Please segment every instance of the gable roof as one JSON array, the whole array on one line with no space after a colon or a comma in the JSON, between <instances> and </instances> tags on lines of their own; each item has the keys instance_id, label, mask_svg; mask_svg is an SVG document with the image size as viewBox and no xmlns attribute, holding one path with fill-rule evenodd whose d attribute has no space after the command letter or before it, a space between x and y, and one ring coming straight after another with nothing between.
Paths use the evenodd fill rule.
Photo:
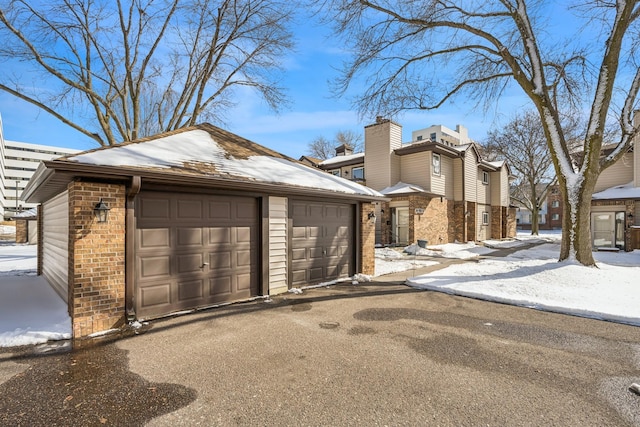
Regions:
<instances>
[{"instance_id":1,"label":"gable roof","mask_svg":"<svg viewBox=\"0 0 640 427\"><path fill-rule=\"evenodd\" d=\"M106 178L124 178L139 176L147 180L158 182L221 187L260 191L277 190L281 193L323 193L327 195L373 199L384 197L374 190L354 182L328 174L220 128L206 123L115 146L100 148L42 163L23 192L24 199L31 202L40 202L63 190L74 176L94 176Z\"/></svg>"}]
</instances>

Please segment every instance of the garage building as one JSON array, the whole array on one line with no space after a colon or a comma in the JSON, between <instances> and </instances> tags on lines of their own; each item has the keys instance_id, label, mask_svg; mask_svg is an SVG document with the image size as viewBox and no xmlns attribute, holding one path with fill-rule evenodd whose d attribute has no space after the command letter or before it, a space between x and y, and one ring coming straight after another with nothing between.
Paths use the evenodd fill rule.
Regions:
<instances>
[{"instance_id":1,"label":"garage building","mask_svg":"<svg viewBox=\"0 0 640 427\"><path fill-rule=\"evenodd\" d=\"M118 327L129 321L155 318L182 311L285 292L290 288L325 282L354 275L374 273L374 203L385 199L380 193L361 185L306 166L288 157L209 124L204 124L120 145L93 150L42 163L25 189L23 199L39 204L38 271L67 302L76 338ZM107 212L106 221L99 220L99 212Z\"/></svg>"}]
</instances>

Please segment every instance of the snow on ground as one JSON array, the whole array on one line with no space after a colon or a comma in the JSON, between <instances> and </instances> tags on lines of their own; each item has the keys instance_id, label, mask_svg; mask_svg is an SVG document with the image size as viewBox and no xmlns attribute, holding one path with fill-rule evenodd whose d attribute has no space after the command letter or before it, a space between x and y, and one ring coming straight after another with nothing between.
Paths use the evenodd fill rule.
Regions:
<instances>
[{"instance_id":1,"label":"snow on ground","mask_svg":"<svg viewBox=\"0 0 640 427\"><path fill-rule=\"evenodd\" d=\"M530 249L521 250L503 258L482 259L477 263L466 263L453 265L435 272L406 280L409 286L486 300L587 317L621 322L640 326L640 283L637 278L640 274L640 251L625 253L593 252L599 268L585 267L570 261L558 263L560 242L556 239L554 243L545 243Z\"/></svg>"},{"instance_id":2,"label":"snow on ground","mask_svg":"<svg viewBox=\"0 0 640 427\"><path fill-rule=\"evenodd\" d=\"M425 248L421 248L416 243L406 247L404 251L409 254L414 255L462 259L474 259L482 255L490 253L494 251L494 249L477 245L473 242L469 242L467 243L453 243L438 245L429 245Z\"/></svg>"},{"instance_id":3,"label":"snow on ground","mask_svg":"<svg viewBox=\"0 0 640 427\"><path fill-rule=\"evenodd\" d=\"M71 322L67 312L67 305L53 290L43 277L35 276L36 266L36 245L0 244L0 347L7 347L41 343L51 340L67 339L71 337Z\"/></svg>"},{"instance_id":4,"label":"snow on ground","mask_svg":"<svg viewBox=\"0 0 640 427\"><path fill-rule=\"evenodd\" d=\"M15 235L16 231L16 227L12 225L0 225L0 235L11 235L11 234Z\"/></svg>"},{"instance_id":5,"label":"snow on ground","mask_svg":"<svg viewBox=\"0 0 640 427\"><path fill-rule=\"evenodd\" d=\"M378 276L415 269L438 264L437 261L418 259L415 257L404 254L399 250L395 250L390 248L376 248L375 253L375 275Z\"/></svg>"}]
</instances>

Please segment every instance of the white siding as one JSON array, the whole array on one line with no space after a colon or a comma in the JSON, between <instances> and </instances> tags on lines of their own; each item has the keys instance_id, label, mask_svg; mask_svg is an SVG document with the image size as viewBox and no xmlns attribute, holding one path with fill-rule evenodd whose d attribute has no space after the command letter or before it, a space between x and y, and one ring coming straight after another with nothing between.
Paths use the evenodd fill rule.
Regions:
<instances>
[{"instance_id":1,"label":"white siding","mask_svg":"<svg viewBox=\"0 0 640 427\"><path fill-rule=\"evenodd\" d=\"M437 184L435 179L432 185L432 191L433 191L439 194L444 194L447 199L453 200L454 196L454 168L453 163L454 161L451 157L441 156L441 175L439 179Z\"/></svg>"},{"instance_id":2,"label":"white siding","mask_svg":"<svg viewBox=\"0 0 640 427\"><path fill-rule=\"evenodd\" d=\"M393 153L393 150L401 147L402 135L402 127L392 122L385 122L365 127L365 170L367 186L378 191L395 184L400 180L400 158Z\"/></svg>"},{"instance_id":3,"label":"white siding","mask_svg":"<svg viewBox=\"0 0 640 427\"><path fill-rule=\"evenodd\" d=\"M420 186L426 190L424 191L430 191L431 165L431 153L425 151L411 154L400 157L401 161L401 173L399 181Z\"/></svg>"},{"instance_id":4,"label":"white siding","mask_svg":"<svg viewBox=\"0 0 640 427\"><path fill-rule=\"evenodd\" d=\"M272 295L288 291L287 275L287 198L281 197L269 197L269 294Z\"/></svg>"},{"instance_id":5,"label":"white siding","mask_svg":"<svg viewBox=\"0 0 640 427\"><path fill-rule=\"evenodd\" d=\"M633 159L633 153L626 153L620 160L608 168L601 172L600 176L599 176L595 187L594 192L598 192L615 186L628 184L634 180Z\"/></svg>"},{"instance_id":6,"label":"white siding","mask_svg":"<svg viewBox=\"0 0 640 427\"><path fill-rule=\"evenodd\" d=\"M69 234L69 215L68 192L66 191L44 203L42 207L43 231L42 235L43 239L42 243L43 247L42 274L47 280L56 292L62 297L65 302L68 300L68 276Z\"/></svg>"},{"instance_id":7,"label":"white siding","mask_svg":"<svg viewBox=\"0 0 640 427\"><path fill-rule=\"evenodd\" d=\"M455 201L459 201L463 200L463 191L462 187L463 183L463 174L462 167L463 161L460 159L452 159L453 167L453 196Z\"/></svg>"},{"instance_id":8,"label":"white siding","mask_svg":"<svg viewBox=\"0 0 640 427\"><path fill-rule=\"evenodd\" d=\"M470 148L465 153L464 167L465 171L465 193L464 198L466 201L475 202L479 201L477 195L478 167L478 159L474 150Z\"/></svg>"}]
</instances>

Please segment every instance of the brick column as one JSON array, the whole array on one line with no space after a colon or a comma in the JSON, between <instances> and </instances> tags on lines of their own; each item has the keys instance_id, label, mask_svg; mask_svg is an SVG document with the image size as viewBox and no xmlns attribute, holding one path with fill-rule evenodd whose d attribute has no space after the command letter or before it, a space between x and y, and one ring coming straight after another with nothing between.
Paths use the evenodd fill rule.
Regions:
<instances>
[{"instance_id":1,"label":"brick column","mask_svg":"<svg viewBox=\"0 0 640 427\"><path fill-rule=\"evenodd\" d=\"M466 241L477 241L477 231L476 214L477 208L475 202L467 202L466 210L465 214L466 218L467 222L467 232ZM468 217L466 214L468 211Z\"/></svg>"},{"instance_id":2,"label":"brick column","mask_svg":"<svg viewBox=\"0 0 640 427\"><path fill-rule=\"evenodd\" d=\"M15 239L16 243L28 243L28 224L27 220L23 219L15 219L16 235Z\"/></svg>"},{"instance_id":3,"label":"brick column","mask_svg":"<svg viewBox=\"0 0 640 427\"><path fill-rule=\"evenodd\" d=\"M375 204L362 202L360 205L361 218L360 216L360 246L359 250L360 254L360 273L367 275L375 275L375 222L376 222L374 218L369 218L369 213L375 213Z\"/></svg>"},{"instance_id":4,"label":"brick column","mask_svg":"<svg viewBox=\"0 0 640 427\"><path fill-rule=\"evenodd\" d=\"M74 181L69 184L69 311L72 321L73 337L78 338L102 331L123 326L125 319L125 185ZM94 216L93 208L102 199L111 208L107 223L98 223Z\"/></svg>"},{"instance_id":5,"label":"brick column","mask_svg":"<svg viewBox=\"0 0 640 427\"><path fill-rule=\"evenodd\" d=\"M491 232L489 237L493 239L502 239L502 223L503 219L502 212L502 206L491 206Z\"/></svg>"}]
</instances>

